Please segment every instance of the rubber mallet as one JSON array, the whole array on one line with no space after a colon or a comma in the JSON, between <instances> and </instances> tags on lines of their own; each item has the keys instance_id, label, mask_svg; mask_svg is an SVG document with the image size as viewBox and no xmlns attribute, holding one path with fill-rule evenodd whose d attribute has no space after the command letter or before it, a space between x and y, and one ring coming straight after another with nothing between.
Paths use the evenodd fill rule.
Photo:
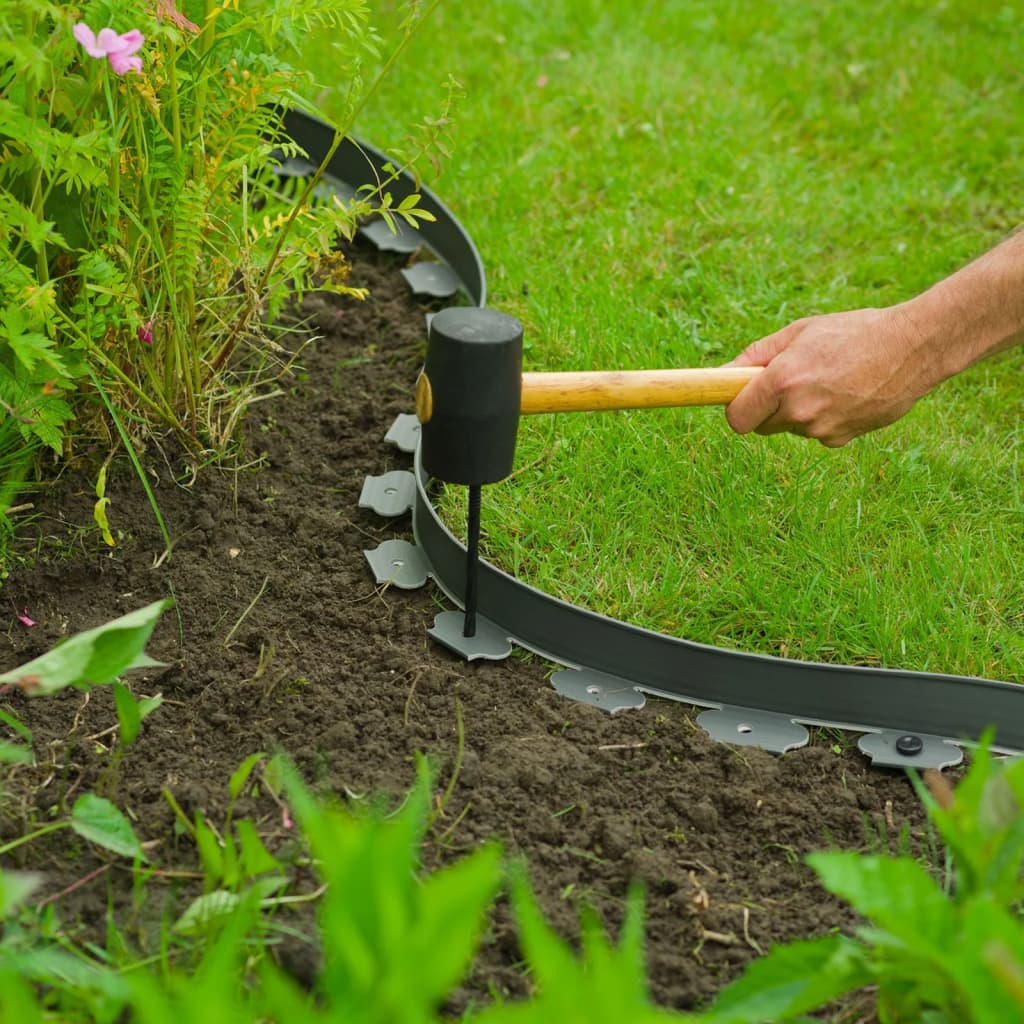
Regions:
<instances>
[{"instance_id":1,"label":"rubber mallet","mask_svg":"<svg viewBox=\"0 0 1024 1024\"><path fill-rule=\"evenodd\" d=\"M717 405L730 403L761 367L534 373L521 373L523 328L516 318L484 307L453 307L441 311L431 318L424 366L416 384L416 413L421 425L421 462L426 474L444 482L469 486L464 636L475 636L481 485L501 481L511 474L520 414Z\"/></svg>"}]
</instances>

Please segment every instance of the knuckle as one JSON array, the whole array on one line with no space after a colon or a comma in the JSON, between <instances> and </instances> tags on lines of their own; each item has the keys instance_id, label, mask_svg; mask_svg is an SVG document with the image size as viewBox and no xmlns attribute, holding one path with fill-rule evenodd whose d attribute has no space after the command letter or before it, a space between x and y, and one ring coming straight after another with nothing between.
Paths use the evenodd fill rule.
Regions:
<instances>
[{"instance_id":1,"label":"knuckle","mask_svg":"<svg viewBox=\"0 0 1024 1024\"><path fill-rule=\"evenodd\" d=\"M850 438L833 435L825 436L816 438L824 447L831 449L837 449L846 445Z\"/></svg>"}]
</instances>

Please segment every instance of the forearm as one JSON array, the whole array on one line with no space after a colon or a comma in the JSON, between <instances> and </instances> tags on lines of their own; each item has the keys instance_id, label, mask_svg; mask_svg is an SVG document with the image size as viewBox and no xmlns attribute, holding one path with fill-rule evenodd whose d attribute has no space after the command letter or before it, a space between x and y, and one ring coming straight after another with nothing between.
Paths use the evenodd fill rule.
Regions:
<instances>
[{"instance_id":1,"label":"forearm","mask_svg":"<svg viewBox=\"0 0 1024 1024\"><path fill-rule=\"evenodd\" d=\"M987 253L915 298L895 307L904 317L916 342L915 347L926 364L930 385L934 386L993 353L1024 342L1024 231L1019 231Z\"/></svg>"}]
</instances>

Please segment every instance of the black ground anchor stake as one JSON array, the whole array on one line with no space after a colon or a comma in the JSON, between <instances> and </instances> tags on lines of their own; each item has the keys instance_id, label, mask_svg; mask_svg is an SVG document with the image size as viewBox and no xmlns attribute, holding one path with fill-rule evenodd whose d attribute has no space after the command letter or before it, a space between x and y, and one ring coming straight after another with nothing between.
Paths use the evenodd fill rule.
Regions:
<instances>
[{"instance_id":1,"label":"black ground anchor stake","mask_svg":"<svg viewBox=\"0 0 1024 1024\"><path fill-rule=\"evenodd\" d=\"M520 401L519 371L522 351L522 327L516 319L493 310L454 306L431 317L426 361L416 386L417 416L427 430L421 430L423 457L432 476L448 483L469 485L463 636L470 639L476 635L481 485L500 481L510 475L514 460Z\"/></svg>"}]
</instances>

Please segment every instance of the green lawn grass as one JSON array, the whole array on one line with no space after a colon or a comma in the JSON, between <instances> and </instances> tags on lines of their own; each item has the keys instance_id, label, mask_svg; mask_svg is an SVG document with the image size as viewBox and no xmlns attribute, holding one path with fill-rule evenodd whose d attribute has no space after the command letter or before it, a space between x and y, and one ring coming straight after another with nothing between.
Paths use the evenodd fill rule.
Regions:
<instances>
[{"instance_id":1,"label":"green lawn grass","mask_svg":"<svg viewBox=\"0 0 1024 1024\"><path fill-rule=\"evenodd\" d=\"M716 365L756 338L803 314L890 303L909 297L990 246L1024 220L1024 13L1009 3L853 2L623 2L619 0L503 0L485 5L442 3L426 30L360 120L361 134L384 146L399 145L407 125L436 109L449 71L466 86L453 131L455 151L440 177L424 171L476 240L487 268L491 305L520 317L526 326L526 370ZM530 583L594 610L697 641L800 658L925 669L1024 681L1024 352L1017 350L978 366L929 397L900 423L835 452L790 436L737 438L718 408L524 418L514 479L484 491L484 554ZM326 82L333 68L327 40L312 42L308 57Z\"/></svg>"}]
</instances>

